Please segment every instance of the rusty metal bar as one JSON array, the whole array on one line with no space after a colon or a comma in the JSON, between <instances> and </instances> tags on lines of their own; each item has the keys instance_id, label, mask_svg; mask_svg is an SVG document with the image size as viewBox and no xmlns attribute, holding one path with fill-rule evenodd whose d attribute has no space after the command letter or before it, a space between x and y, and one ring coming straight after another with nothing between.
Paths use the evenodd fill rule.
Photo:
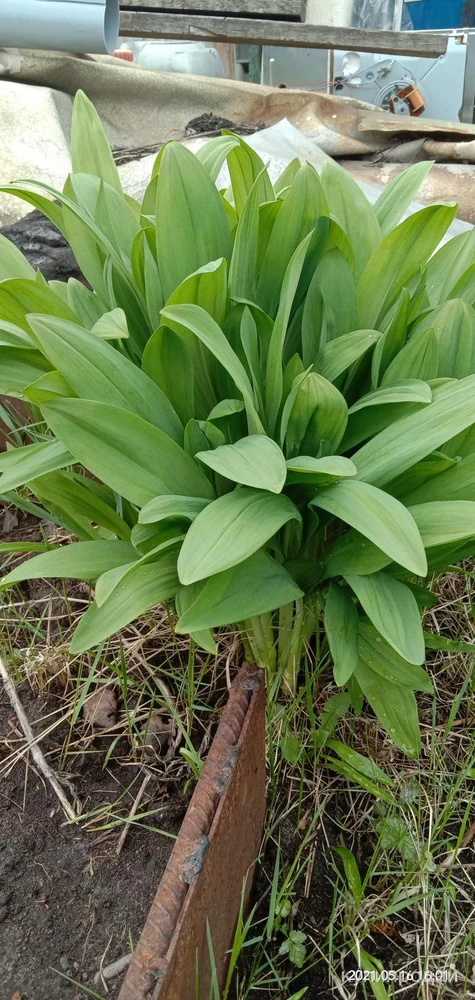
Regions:
<instances>
[{"instance_id":1,"label":"rusty metal bar","mask_svg":"<svg viewBox=\"0 0 475 1000\"><path fill-rule=\"evenodd\" d=\"M265 688L261 672L245 663L235 679L206 762L154 900L118 1000L186 1000L195 996L196 969L198 968L200 1000L208 1000L211 978L211 968L207 936L207 922L209 926L220 987L224 981L227 965L227 953L232 941L241 902L243 882L246 878L246 891L250 892L252 868L258 854L265 814Z\"/></svg>"}]
</instances>

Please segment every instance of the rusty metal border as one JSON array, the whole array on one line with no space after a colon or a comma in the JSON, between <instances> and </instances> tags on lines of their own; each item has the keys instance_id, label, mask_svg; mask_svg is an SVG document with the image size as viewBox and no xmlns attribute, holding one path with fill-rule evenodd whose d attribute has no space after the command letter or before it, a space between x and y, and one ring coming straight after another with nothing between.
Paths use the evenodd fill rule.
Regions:
<instances>
[{"instance_id":1,"label":"rusty metal border","mask_svg":"<svg viewBox=\"0 0 475 1000\"><path fill-rule=\"evenodd\" d=\"M199 996L208 999L210 980L209 955L193 943L199 936L202 941L207 918L206 906L212 906L214 914L222 907L222 935L230 937L215 957L220 985L226 973L226 952L231 943L241 903L242 880L251 872L258 853L265 815L265 686L262 673L245 662L234 681L214 739L150 911L119 996L117 1000L192 1000L194 989L188 998L183 992L183 981L195 982L197 960L199 960ZM210 890L209 867L221 869L226 862L220 853L220 842L229 838L229 827L237 819L245 801L248 815L236 862L241 871L233 870L233 899L227 893L219 899L216 881ZM248 895L252 879L248 877L246 887ZM223 849L229 851L229 842ZM247 808L252 800L252 810Z\"/></svg>"}]
</instances>

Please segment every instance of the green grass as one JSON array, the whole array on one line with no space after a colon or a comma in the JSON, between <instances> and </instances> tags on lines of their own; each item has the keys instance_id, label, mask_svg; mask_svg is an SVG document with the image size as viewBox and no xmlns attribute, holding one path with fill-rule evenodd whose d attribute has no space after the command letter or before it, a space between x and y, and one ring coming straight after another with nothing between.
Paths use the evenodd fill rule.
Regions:
<instances>
[{"instance_id":1,"label":"green grass","mask_svg":"<svg viewBox=\"0 0 475 1000\"><path fill-rule=\"evenodd\" d=\"M419 696L424 749L419 761L409 760L396 748L371 715L334 717L336 743L323 744L331 733L325 710L335 691L328 652L310 647L295 700L282 699L278 675L268 695L268 813L250 913L241 913L231 954L231 973L221 998L214 987L210 1000L287 1000L321 995L349 1000L402 996L424 1000L475 996L472 968L475 961L474 914L475 731L474 658L468 653L433 652L429 665L437 696ZM90 692L105 684L117 693L121 706L118 719L108 734L109 746L104 766L119 758L124 769L124 784L100 807L85 803L81 823L85 831L118 834L129 824L153 827L159 806L147 793L134 817L129 812L141 779L126 780L127 768L144 760L144 733L152 711L159 709L174 720L176 735L168 767L171 778L182 787L193 783L210 744L218 714L240 655L237 636L222 636L217 659L198 653L194 645L174 634L172 619L166 611L150 614L93 654L70 658L67 645L76 621L89 597L53 583L32 600L20 589L3 597L2 648L18 682L26 680L39 694L54 689L60 698L58 711L34 726L40 740L58 737L57 764L71 772L78 758L99 753L81 711ZM445 637L473 642L473 580L470 567L437 581L438 605L427 614L426 628ZM411 988L403 992L393 984L356 984L347 977L372 962L389 972L422 973L456 969L457 982ZM378 765L388 780L363 772L361 757L343 758L340 743ZM11 769L22 750L20 744L5 764Z\"/></svg>"}]
</instances>

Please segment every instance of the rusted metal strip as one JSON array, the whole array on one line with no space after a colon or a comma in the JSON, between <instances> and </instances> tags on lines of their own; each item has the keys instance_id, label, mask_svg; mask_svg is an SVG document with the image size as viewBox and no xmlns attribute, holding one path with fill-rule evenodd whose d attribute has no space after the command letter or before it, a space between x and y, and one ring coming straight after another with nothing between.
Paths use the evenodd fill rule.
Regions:
<instances>
[{"instance_id":1,"label":"rusted metal strip","mask_svg":"<svg viewBox=\"0 0 475 1000\"><path fill-rule=\"evenodd\" d=\"M209 1000L211 969L207 932L209 926L220 987L226 975L227 953L232 941L241 902L244 879L248 896L251 886L253 866L258 854L265 815L265 689L262 674L246 663L235 679L214 740L148 917L118 1000L182 1000L194 998L196 978L198 969L200 1000Z\"/></svg>"}]
</instances>

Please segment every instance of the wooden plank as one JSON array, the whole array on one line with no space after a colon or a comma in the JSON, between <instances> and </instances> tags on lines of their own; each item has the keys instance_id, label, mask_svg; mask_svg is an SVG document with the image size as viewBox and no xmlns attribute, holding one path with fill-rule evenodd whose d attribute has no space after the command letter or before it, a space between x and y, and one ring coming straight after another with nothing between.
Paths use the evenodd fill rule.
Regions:
<instances>
[{"instance_id":1,"label":"wooden plank","mask_svg":"<svg viewBox=\"0 0 475 1000\"><path fill-rule=\"evenodd\" d=\"M193 15L206 14L239 17L260 15L270 19L305 21L306 9L306 0L198 0L194 3L189 0L120 0L121 9L136 10L142 10L147 9L151 11L184 13Z\"/></svg>"},{"instance_id":2,"label":"wooden plank","mask_svg":"<svg viewBox=\"0 0 475 1000\"><path fill-rule=\"evenodd\" d=\"M252 19L144 12L133 12L123 9L121 15L120 30L121 36L126 36L220 42L224 41L257 45L271 45L308 48L352 50L373 53L395 53L414 56L436 58L446 53L448 39L446 35L426 32L403 32L381 31Z\"/></svg>"}]
</instances>

